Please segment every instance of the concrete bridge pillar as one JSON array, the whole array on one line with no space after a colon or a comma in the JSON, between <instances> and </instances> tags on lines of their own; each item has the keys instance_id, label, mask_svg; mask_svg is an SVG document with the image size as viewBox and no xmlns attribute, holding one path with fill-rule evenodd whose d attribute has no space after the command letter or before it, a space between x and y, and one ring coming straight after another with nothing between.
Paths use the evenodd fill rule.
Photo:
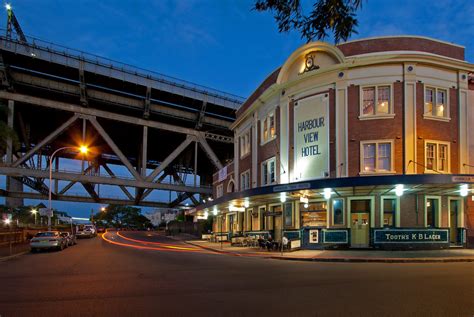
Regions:
<instances>
[{"instance_id":1,"label":"concrete bridge pillar","mask_svg":"<svg viewBox=\"0 0 474 317\"><path fill-rule=\"evenodd\" d=\"M11 177L7 177L6 182L6 188L8 192L12 191L19 192L23 192L23 184L18 180ZM8 100L8 116L7 123L10 128L13 129L14 121L14 100ZM9 207L16 207L23 206L24 200L21 198L6 197L5 204ZM7 141L6 163L10 165L13 161L13 142L10 137Z\"/></svg>"}]
</instances>

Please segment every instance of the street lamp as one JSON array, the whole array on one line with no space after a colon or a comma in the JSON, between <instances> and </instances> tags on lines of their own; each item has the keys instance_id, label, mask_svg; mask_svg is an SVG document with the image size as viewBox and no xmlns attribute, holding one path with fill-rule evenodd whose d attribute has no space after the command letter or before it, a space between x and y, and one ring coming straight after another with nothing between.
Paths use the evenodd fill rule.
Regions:
<instances>
[{"instance_id":1,"label":"street lamp","mask_svg":"<svg viewBox=\"0 0 474 317\"><path fill-rule=\"evenodd\" d=\"M32 209L31 212L33 215L34 213L35 222L35 226L37 223L37 215L38 211L36 209Z\"/></svg>"},{"instance_id":2,"label":"street lamp","mask_svg":"<svg viewBox=\"0 0 474 317\"><path fill-rule=\"evenodd\" d=\"M48 216L48 231L51 231L51 227L52 207L52 164L54 156L54 155L60 151L68 149L80 150L78 151L83 154L87 154L88 150L89 149L85 146L83 145L79 147L79 149L76 147L63 147L58 149L51 154L49 161L49 208L47 216Z\"/></svg>"}]
</instances>

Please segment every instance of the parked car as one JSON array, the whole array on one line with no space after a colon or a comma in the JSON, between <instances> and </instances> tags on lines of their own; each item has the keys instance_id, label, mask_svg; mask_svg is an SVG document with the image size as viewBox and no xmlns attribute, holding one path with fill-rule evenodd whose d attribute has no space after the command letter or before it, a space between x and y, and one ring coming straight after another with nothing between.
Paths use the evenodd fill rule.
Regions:
<instances>
[{"instance_id":1,"label":"parked car","mask_svg":"<svg viewBox=\"0 0 474 317\"><path fill-rule=\"evenodd\" d=\"M95 226L91 224L86 224L88 225L79 225L77 228L76 234L77 238L91 238L96 236L97 235L97 231Z\"/></svg>"},{"instance_id":2,"label":"parked car","mask_svg":"<svg viewBox=\"0 0 474 317\"><path fill-rule=\"evenodd\" d=\"M55 249L62 250L68 246L67 239L62 236L59 231L48 231L44 232L40 232L35 235L30 241L31 252L35 252L43 249Z\"/></svg>"},{"instance_id":3,"label":"parked car","mask_svg":"<svg viewBox=\"0 0 474 317\"><path fill-rule=\"evenodd\" d=\"M103 227L98 227L97 229L97 233L104 233L105 232L105 228Z\"/></svg>"},{"instance_id":4,"label":"parked car","mask_svg":"<svg viewBox=\"0 0 474 317\"><path fill-rule=\"evenodd\" d=\"M62 232L59 234L65 238L66 238L68 246L72 246L76 244L77 244L77 240L75 235L68 232Z\"/></svg>"}]
</instances>

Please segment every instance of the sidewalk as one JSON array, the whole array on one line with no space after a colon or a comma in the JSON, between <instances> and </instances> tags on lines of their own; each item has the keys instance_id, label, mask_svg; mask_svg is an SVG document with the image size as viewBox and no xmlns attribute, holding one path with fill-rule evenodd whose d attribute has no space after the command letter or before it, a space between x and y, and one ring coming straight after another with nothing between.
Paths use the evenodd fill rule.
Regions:
<instances>
[{"instance_id":1,"label":"sidewalk","mask_svg":"<svg viewBox=\"0 0 474 317\"><path fill-rule=\"evenodd\" d=\"M288 252L271 252L257 248L241 247L237 247L231 246L229 242L221 243L216 243L200 240L188 240L186 243L216 252L236 256L250 256L284 260L307 261L332 262L370 262L393 263L418 263L441 262L474 262L474 249L455 249L433 250L393 251L371 250L303 250Z\"/></svg>"},{"instance_id":2,"label":"sidewalk","mask_svg":"<svg viewBox=\"0 0 474 317\"><path fill-rule=\"evenodd\" d=\"M27 243L25 243L13 244L11 250L9 245L4 245L0 246L0 262L26 253L30 251L30 246L28 241Z\"/></svg>"}]
</instances>

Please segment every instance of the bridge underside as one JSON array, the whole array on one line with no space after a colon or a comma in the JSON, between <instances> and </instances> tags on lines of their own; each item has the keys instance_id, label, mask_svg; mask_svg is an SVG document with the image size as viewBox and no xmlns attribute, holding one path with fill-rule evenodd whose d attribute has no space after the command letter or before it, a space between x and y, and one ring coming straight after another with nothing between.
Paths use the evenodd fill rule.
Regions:
<instances>
[{"instance_id":1,"label":"bridge underside","mask_svg":"<svg viewBox=\"0 0 474 317\"><path fill-rule=\"evenodd\" d=\"M117 68L109 77L104 75L105 69L115 67L96 64L74 56L63 56L61 60L55 61L59 53L0 38L0 77L1 81L0 100L8 109L7 123L15 130L19 140L18 147L12 139L8 142L6 158L0 165L0 174L7 176L7 190L0 190L0 195L17 204L24 198L47 199L50 185L53 200L164 207L174 208L186 205L194 205L211 196L212 175L233 154L233 138L229 127L235 117L235 111L238 101L179 84L166 82L167 86L163 86L163 80L147 76L143 83L132 76L140 76ZM71 149L65 149L54 156L52 171L53 184L49 184L49 157L58 148L87 144L90 150L86 157ZM115 188L116 196L111 198L103 188ZM234 109L227 107L230 101L235 102ZM82 195L72 192L79 187L82 191Z\"/></svg>"}]
</instances>

